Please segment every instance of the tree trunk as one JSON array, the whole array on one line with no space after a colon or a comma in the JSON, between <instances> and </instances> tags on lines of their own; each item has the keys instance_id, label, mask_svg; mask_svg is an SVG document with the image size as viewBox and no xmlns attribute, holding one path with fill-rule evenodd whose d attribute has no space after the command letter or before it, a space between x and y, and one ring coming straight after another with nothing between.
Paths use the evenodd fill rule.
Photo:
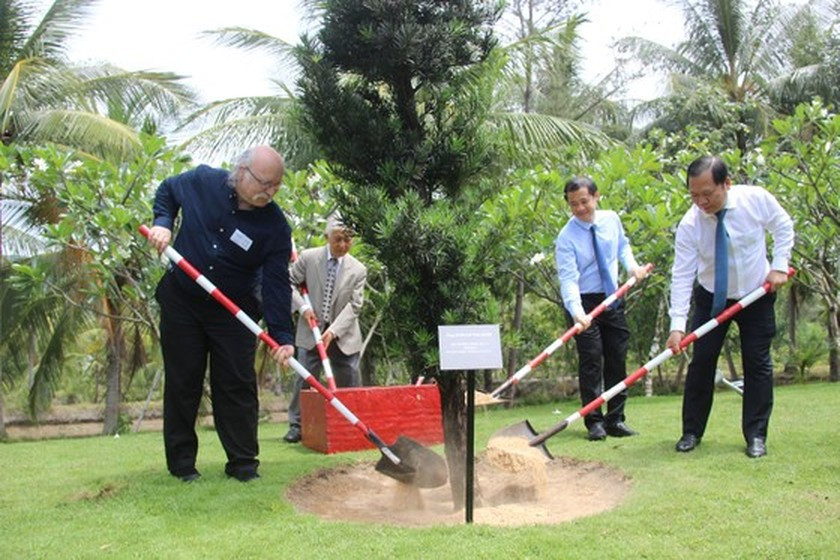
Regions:
<instances>
[{"instance_id":1,"label":"tree trunk","mask_svg":"<svg viewBox=\"0 0 840 560\"><path fill-rule=\"evenodd\" d=\"M465 469L466 443L466 420L465 385L463 375L455 372L442 372L438 380L438 386L440 394L444 432L445 454L448 465L450 482L454 507L456 511L462 509L465 504Z\"/></svg>"},{"instance_id":2,"label":"tree trunk","mask_svg":"<svg viewBox=\"0 0 840 560\"><path fill-rule=\"evenodd\" d=\"M5 440L7 437L5 422L4 413L4 400L2 380L2 365L0 365L0 441Z\"/></svg>"},{"instance_id":3,"label":"tree trunk","mask_svg":"<svg viewBox=\"0 0 840 560\"><path fill-rule=\"evenodd\" d=\"M522 315L525 284L523 279L518 279L517 288L515 299L514 315L511 327L512 332L516 333L520 331L522 323ZM512 346L509 351L508 355L507 372L507 379L513 376L517 369L518 355L518 351L516 347ZM513 401L512 397L508 404L509 407ZM485 387L486 392L491 388Z\"/></svg>"},{"instance_id":4,"label":"tree trunk","mask_svg":"<svg viewBox=\"0 0 840 560\"><path fill-rule=\"evenodd\" d=\"M725 356L727 364L729 371L729 379L738 379L738 373L736 365L732 355L730 339L727 337L725 341Z\"/></svg>"},{"instance_id":5,"label":"tree trunk","mask_svg":"<svg viewBox=\"0 0 840 560\"><path fill-rule=\"evenodd\" d=\"M107 353L106 368L106 390L103 435L115 435L118 429L121 395L121 369L124 344L121 321L114 319L106 319L107 323L108 340L106 344ZM113 310L113 306L106 304L108 309Z\"/></svg>"},{"instance_id":6,"label":"tree trunk","mask_svg":"<svg viewBox=\"0 0 840 560\"><path fill-rule=\"evenodd\" d=\"M840 381L840 310L835 306L829 308L828 319L828 327L830 344L829 357L829 380L832 382Z\"/></svg>"},{"instance_id":7,"label":"tree trunk","mask_svg":"<svg viewBox=\"0 0 840 560\"><path fill-rule=\"evenodd\" d=\"M788 293L788 298L787 302L788 318L787 326L789 345L788 357L785 362L784 369L785 376L792 378L796 371L796 366L794 358L797 349L796 330L796 326L798 319L798 306L799 308L797 282L792 282Z\"/></svg>"}]
</instances>

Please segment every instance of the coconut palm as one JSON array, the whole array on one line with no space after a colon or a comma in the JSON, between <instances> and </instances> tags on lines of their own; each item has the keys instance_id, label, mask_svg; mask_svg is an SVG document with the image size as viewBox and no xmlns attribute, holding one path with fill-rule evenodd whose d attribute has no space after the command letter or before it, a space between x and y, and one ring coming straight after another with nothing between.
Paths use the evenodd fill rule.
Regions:
<instances>
[{"instance_id":1,"label":"coconut palm","mask_svg":"<svg viewBox=\"0 0 840 560\"><path fill-rule=\"evenodd\" d=\"M193 99L192 93L179 83L180 77L172 73L127 72L108 65L84 66L71 63L67 56L68 40L81 30L85 18L97 0L56 0L40 15L41 2L22 0L0 0L0 74L3 80L0 86L0 128L5 142L52 142L84 151L98 157L122 157L141 148L136 132L132 127L141 124L146 117L160 118L172 115ZM109 118L109 111L119 118Z\"/></svg>"},{"instance_id":2,"label":"coconut palm","mask_svg":"<svg viewBox=\"0 0 840 560\"><path fill-rule=\"evenodd\" d=\"M508 45L500 48L498 56L504 63L498 65L500 76L498 92L486 133L505 137L509 149L505 151L513 157L530 159L557 152L558 147L577 144L593 150L609 145L609 139L595 127L580 121L598 106L609 106L603 98L594 102L596 90L579 87L581 94L576 97L577 105L561 114L547 103L541 104L547 111L541 114L528 104L511 103L508 87L531 77L523 77L522 63L527 54L539 47L549 57L568 52L572 43L577 40L577 26L584 20L574 15L567 20L551 22L548 28L532 29L530 35L517 37ZM190 115L182 126L183 130L198 129L179 147L202 157L229 159L249 146L259 143L270 143L283 152L291 168L302 168L322 155L301 123L297 95L284 83L276 81L277 95L242 97L213 101ZM222 45L265 54L275 60L277 68L287 68L293 75L300 71L295 58L306 45L293 46L281 39L258 30L235 27L207 31L204 35ZM304 2L311 18L317 18L322 7L319 2ZM548 84L548 95L555 93Z\"/></svg>"},{"instance_id":3,"label":"coconut palm","mask_svg":"<svg viewBox=\"0 0 840 560\"><path fill-rule=\"evenodd\" d=\"M796 106L817 96L836 107L840 102L840 0L827 1L812 0L786 22L788 44L787 49L794 70L772 81L770 95L776 105L787 114L791 114Z\"/></svg>"},{"instance_id":4,"label":"coconut palm","mask_svg":"<svg viewBox=\"0 0 840 560\"><path fill-rule=\"evenodd\" d=\"M205 158L229 160L250 146L265 143L272 145L282 151L290 168L302 168L316 159L319 155L314 145L300 127L296 114L296 100L293 91L281 81L273 80L278 93L274 95L240 97L213 101L201 107L186 118L181 127L182 130L196 130L179 148ZM258 30L236 27L229 27L204 32L204 36L221 45L264 54L275 60L277 67L297 71L293 56L293 46L280 38Z\"/></svg>"},{"instance_id":5,"label":"coconut palm","mask_svg":"<svg viewBox=\"0 0 840 560\"><path fill-rule=\"evenodd\" d=\"M688 38L673 49L638 37L627 37L620 42L620 48L633 53L651 68L666 70L670 76L670 93L665 97L643 104L640 109L656 118L652 126L669 130L679 130L690 124L705 123L709 129L717 129L734 121L733 133L736 144L742 151L764 134L771 119L776 113L770 101L769 92L772 80L790 72L790 62L785 49L780 47L787 44L787 29L785 24L798 8L784 7L774 0L758 0L751 4L744 0L681 0Z\"/></svg>"}]
</instances>

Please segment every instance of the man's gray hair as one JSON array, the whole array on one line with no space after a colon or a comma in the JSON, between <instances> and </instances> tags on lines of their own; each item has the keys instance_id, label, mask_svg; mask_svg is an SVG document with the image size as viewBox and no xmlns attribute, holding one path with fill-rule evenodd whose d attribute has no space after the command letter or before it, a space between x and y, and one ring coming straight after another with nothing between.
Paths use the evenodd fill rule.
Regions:
<instances>
[{"instance_id":1,"label":"man's gray hair","mask_svg":"<svg viewBox=\"0 0 840 560\"><path fill-rule=\"evenodd\" d=\"M336 212L328 216L325 228L325 234L329 235L335 230L343 230L352 231L344 222L340 214Z\"/></svg>"}]
</instances>

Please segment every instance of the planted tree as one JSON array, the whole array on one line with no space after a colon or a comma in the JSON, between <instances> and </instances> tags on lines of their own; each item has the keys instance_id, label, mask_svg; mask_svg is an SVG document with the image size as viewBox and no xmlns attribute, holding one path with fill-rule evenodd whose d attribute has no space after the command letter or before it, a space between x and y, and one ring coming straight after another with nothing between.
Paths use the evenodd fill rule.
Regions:
<instances>
[{"instance_id":1,"label":"planted tree","mask_svg":"<svg viewBox=\"0 0 840 560\"><path fill-rule=\"evenodd\" d=\"M480 242L476 242L476 209L484 194L481 175L493 166L491 143L482 133L493 89L487 69L494 41L491 29L499 13L495 2L467 1L443 3L429 0L373 1L338 0L323 2L323 26L316 38L304 40L297 57L303 71L299 84L305 125L312 133L344 182L337 195L344 218L355 227L386 269L395 289L389 301L400 339L390 341L407 355L415 376L437 377L442 397L447 449L455 503L463 503L464 409L464 382L459 376L438 374L437 325L493 321L493 302L484 280L490 276Z\"/></svg>"}]
</instances>

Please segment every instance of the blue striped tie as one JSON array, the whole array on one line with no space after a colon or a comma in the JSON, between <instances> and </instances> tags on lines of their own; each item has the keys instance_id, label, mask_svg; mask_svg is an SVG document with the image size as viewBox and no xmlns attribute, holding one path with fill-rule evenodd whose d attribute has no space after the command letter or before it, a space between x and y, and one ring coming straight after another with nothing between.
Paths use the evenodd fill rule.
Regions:
<instances>
[{"instance_id":1,"label":"blue striped tie","mask_svg":"<svg viewBox=\"0 0 840 560\"><path fill-rule=\"evenodd\" d=\"M711 313L713 317L719 314L724 308L726 303L728 287L728 260L727 239L728 235L724 222L724 218L727 210L725 208L716 212L717 222L715 238L714 291Z\"/></svg>"},{"instance_id":2,"label":"blue striped tie","mask_svg":"<svg viewBox=\"0 0 840 560\"><path fill-rule=\"evenodd\" d=\"M616 286L610 274L606 260L597 238L596 231L596 225L592 224L590 230L592 238L594 252L601 280L605 295L608 297L615 292Z\"/></svg>"}]
</instances>

